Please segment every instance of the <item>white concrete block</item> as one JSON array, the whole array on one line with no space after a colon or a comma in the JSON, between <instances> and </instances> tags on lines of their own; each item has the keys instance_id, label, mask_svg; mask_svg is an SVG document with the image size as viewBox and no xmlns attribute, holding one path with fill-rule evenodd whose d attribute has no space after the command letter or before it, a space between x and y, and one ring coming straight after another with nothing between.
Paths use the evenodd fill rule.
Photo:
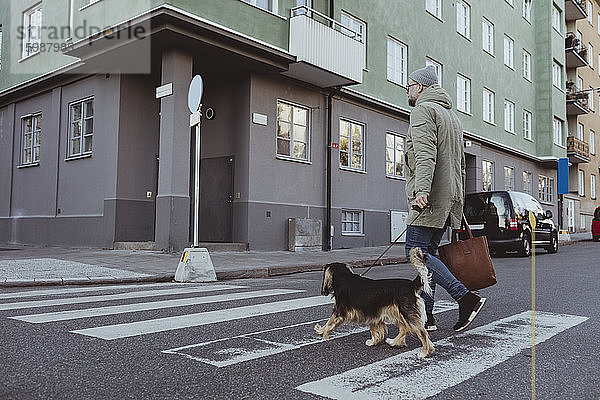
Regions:
<instances>
[{"instance_id":1,"label":"white concrete block","mask_svg":"<svg viewBox=\"0 0 600 400\"><path fill-rule=\"evenodd\" d=\"M208 251L206 248L186 248L183 253L178 265L175 275L175 281L180 282L213 282L217 280L214 267Z\"/></svg>"}]
</instances>

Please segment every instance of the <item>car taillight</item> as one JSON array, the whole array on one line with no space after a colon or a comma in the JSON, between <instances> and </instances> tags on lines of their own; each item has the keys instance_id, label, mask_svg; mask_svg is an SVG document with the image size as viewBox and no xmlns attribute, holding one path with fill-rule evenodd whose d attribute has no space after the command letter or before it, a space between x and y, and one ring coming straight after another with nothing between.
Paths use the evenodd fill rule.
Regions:
<instances>
[{"instance_id":1,"label":"car taillight","mask_svg":"<svg viewBox=\"0 0 600 400\"><path fill-rule=\"evenodd\" d=\"M515 231L518 230L518 225L517 220L516 218L512 218L510 221L510 229L511 231Z\"/></svg>"}]
</instances>

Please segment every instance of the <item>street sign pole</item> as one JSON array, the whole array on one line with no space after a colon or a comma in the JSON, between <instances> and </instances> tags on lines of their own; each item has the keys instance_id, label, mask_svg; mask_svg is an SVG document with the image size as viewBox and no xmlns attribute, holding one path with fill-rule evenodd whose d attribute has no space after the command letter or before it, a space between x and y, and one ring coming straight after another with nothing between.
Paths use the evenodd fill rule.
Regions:
<instances>
[{"instance_id":1,"label":"street sign pole","mask_svg":"<svg viewBox=\"0 0 600 400\"><path fill-rule=\"evenodd\" d=\"M194 182L194 240L193 247L199 247L199 224L200 202L200 174L201 138L201 128L199 122L195 127L195 145ZM201 114L201 105L199 111Z\"/></svg>"},{"instance_id":2,"label":"street sign pole","mask_svg":"<svg viewBox=\"0 0 600 400\"><path fill-rule=\"evenodd\" d=\"M217 280L216 273L207 248L199 248L199 225L200 203L200 173L201 151L201 101L203 89L203 82L200 75L196 75L190 84L188 95L188 107L191 113L190 118L190 128L195 127L194 180L194 190L193 247L185 249L180 260L175 276L175 281L182 282L209 282Z\"/></svg>"}]
</instances>

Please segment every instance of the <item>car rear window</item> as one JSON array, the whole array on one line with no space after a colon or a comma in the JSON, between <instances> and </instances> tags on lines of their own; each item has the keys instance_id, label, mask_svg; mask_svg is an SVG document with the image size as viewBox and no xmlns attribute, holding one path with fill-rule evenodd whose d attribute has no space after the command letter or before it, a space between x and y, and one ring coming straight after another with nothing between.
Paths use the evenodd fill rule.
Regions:
<instances>
[{"instance_id":1,"label":"car rear window","mask_svg":"<svg viewBox=\"0 0 600 400\"><path fill-rule=\"evenodd\" d=\"M465 201L464 214L470 222L481 221L488 217L498 217L511 218L511 208L508 194L503 192L497 193L483 193L467 195Z\"/></svg>"}]
</instances>

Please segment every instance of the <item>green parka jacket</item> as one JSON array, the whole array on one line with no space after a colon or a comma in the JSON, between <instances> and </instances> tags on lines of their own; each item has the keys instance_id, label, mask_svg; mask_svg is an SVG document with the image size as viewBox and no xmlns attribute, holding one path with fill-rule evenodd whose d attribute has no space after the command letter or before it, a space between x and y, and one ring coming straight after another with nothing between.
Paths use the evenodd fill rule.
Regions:
<instances>
[{"instance_id":1,"label":"green parka jacket","mask_svg":"<svg viewBox=\"0 0 600 400\"><path fill-rule=\"evenodd\" d=\"M452 102L446 91L440 85L431 85L421 93L411 114L406 149L406 192L410 208L416 197L423 194L428 195L431 207L422 214L415 222L411 223L419 214L411 208L407 220L410 225L443 228L448 219L452 229L459 229L461 221L464 201L465 163L462 126L457 116L452 110Z\"/></svg>"}]
</instances>

